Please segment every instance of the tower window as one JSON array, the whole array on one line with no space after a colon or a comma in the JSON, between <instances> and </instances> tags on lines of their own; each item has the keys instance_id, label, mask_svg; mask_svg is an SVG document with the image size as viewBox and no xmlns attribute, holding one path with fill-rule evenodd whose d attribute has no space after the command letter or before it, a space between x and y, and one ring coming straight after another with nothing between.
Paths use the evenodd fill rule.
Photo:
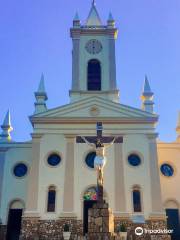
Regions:
<instances>
[{"instance_id":1,"label":"tower window","mask_svg":"<svg viewBox=\"0 0 180 240\"><path fill-rule=\"evenodd\" d=\"M133 206L134 212L141 212L142 211L141 202L141 193L139 189L134 189L133 192Z\"/></svg>"},{"instance_id":2,"label":"tower window","mask_svg":"<svg viewBox=\"0 0 180 240\"><path fill-rule=\"evenodd\" d=\"M101 89L101 65L99 61L95 59L93 59L88 62L88 69L87 84L88 85L87 88L89 91L100 91Z\"/></svg>"},{"instance_id":3,"label":"tower window","mask_svg":"<svg viewBox=\"0 0 180 240\"><path fill-rule=\"evenodd\" d=\"M53 186L49 188L48 193L48 199L47 208L47 212L55 212L55 208L56 196L56 191L55 186L54 188Z\"/></svg>"}]
</instances>

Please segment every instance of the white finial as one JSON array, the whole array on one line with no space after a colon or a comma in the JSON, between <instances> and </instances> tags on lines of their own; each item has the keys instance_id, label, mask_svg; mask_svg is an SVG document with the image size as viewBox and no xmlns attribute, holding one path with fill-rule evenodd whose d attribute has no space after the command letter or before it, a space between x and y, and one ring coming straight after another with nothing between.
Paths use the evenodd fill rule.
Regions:
<instances>
[{"instance_id":1,"label":"white finial","mask_svg":"<svg viewBox=\"0 0 180 240\"><path fill-rule=\"evenodd\" d=\"M39 85L38 90L39 91L35 92L35 96L36 100L35 105L35 110L34 114L37 114L43 112L47 110L46 104L46 100L48 99L45 89L44 76L42 73Z\"/></svg>"},{"instance_id":2,"label":"white finial","mask_svg":"<svg viewBox=\"0 0 180 240\"><path fill-rule=\"evenodd\" d=\"M4 119L3 124L1 127L3 131L2 132L0 135L0 139L1 143L2 141L4 142L11 141L11 137L10 133L13 129L11 125L11 121L10 110L8 110Z\"/></svg>"},{"instance_id":3,"label":"white finial","mask_svg":"<svg viewBox=\"0 0 180 240\"><path fill-rule=\"evenodd\" d=\"M109 27L111 28L115 26L115 22L111 12L110 11L109 16L107 22L108 23L108 27Z\"/></svg>"},{"instance_id":4,"label":"white finial","mask_svg":"<svg viewBox=\"0 0 180 240\"><path fill-rule=\"evenodd\" d=\"M73 27L78 28L80 27L80 19L77 11L76 13L73 20Z\"/></svg>"},{"instance_id":5,"label":"white finial","mask_svg":"<svg viewBox=\"0 0 180 240\"><path fill-rule=\"evenodd\" d=\"M154 109L154 104L153 100L154 94L151 90L151 89L147 76L145 76L145 79L143 87L143 92L141 97L142 101L142 108L145 112L146 111L153 113Z\"/></svg>"},{"instance_id":6,"label":"white finial","mask_svg":"<svg viewBox=\"0 0 180 240\"><path fill-rule=\"evenodd\" d=\"M108 21L114 21L114 19L111 12L109 14Z\"/></svg>"},{"instance_id":7,"label":"white finial","mask_svg":"<svg viewBox=\"0 0 180 240\"><path fill-rule=\"evenodd\" d=\"M80 21L79 16L77 11L74 17L74 21L79 21L79 19Z\"/></svg>"},{"instance_id":8,"label":"white finial","mask_svg":"<svg viewBox=\"0 0 180 240\"><path fill-rule=\"evenodd\" d=\"M93 7L94 6L96 6L96 1L94 0L92 2Z\"/></svg>"}]
</instances>

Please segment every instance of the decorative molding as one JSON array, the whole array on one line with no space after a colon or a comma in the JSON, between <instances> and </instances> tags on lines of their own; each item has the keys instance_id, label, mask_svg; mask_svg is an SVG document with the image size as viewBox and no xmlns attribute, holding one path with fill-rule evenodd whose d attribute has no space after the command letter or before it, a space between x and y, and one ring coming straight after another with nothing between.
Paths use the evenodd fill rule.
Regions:
<instances>
[{"instance_id":1,"label":"decorative molding","mask_svg":"<svg viewBox=\"0 0 180 240\"><path fill-rule=\"evenodd\" d=\"M70 219L74 218L72 219L77 219L77 214L73 212L62 212L59 217L59 218L63 219L66 218L64 219L70 218Z\"/></svg>"}]
</instances>

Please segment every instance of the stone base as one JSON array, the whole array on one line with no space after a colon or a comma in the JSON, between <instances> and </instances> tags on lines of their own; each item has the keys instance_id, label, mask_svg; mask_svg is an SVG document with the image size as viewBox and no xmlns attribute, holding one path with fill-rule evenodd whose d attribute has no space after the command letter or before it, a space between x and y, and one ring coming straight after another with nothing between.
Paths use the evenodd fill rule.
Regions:
<instances>
[{"instance_id":1,"label":"stone base","mask_svg":"<svg viewBox=\"0 0 180 240\"><path fill-rule=\"evenodd\" d=\"M6 238L7 226L5 225L0 225L0 240L6 240Z\"/></svg>"},{"instance_id":2,"label":"stone base","mask_svg":"<svg viewBox=\"0 0 180 240\"><path fill-rule=\"evenodd\" d=\"M110 208L109 210L109 206L108 204L104 202L105 203L100 203L94 204L93 208L89 209L88 216L88 233L107 233L109 236L109 233L114 233L114 217Z\"/></svg>"},{"instance_id":3,"label":"stone base","mask_svg":"<svg viewBox=\"0 0 180 240\"><path fill-rule=\"evenodd\" d=\"M116 240L117 238L115 234L111 233L89 233L87 237L87 240Z\"/></svg>"}]
</instances>

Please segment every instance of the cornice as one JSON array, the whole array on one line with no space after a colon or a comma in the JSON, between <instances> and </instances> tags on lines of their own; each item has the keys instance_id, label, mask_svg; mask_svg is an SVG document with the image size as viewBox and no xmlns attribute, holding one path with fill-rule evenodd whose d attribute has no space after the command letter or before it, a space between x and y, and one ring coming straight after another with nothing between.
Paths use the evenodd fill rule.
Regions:
<instances>
[{"instance_id":1,"label":"cornice","mask_svg":"<svg viewBox=\"0 0 180 240\"><path fill-rule=\"evenodd\" d=\"M107 28L107 26L103 26L100 28L95 27L89 28L85 26L81 26L80 28L71 28L70 30L71 36L72 38L76 38L80 36L81 35L109 35L109 36L114 38L115 39L117 38L118 30L117 28Z\"/></svg>"},{"instance_id":2,"label":"cornice","mask_svg":"<svg viewBox=\"0 0 180 240\"><path fill-rule=\"evenodd\" d=\"M73 124L79 124L96 123L97 121L97 117L85 118L81 117L73 118L74 117L68 118L64 117L66 118L60 117L62 118L50 117L33 117L34 116L30 117L30 119L33 124ZM153 124L157 122L158 118L159 117L152 117L146 118L148 117L143 118L139 118L133 117L135 118L112 118L98 118L98 121L102 121L105 124Z\"/></svg>"}]
</instances>

